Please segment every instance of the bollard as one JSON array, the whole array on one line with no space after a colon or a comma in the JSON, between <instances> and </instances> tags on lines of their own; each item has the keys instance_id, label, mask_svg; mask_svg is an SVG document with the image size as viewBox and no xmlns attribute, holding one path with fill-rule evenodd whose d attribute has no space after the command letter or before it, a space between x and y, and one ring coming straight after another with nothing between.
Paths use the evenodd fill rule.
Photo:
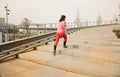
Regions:
<instances>
[{"instance_id":1,"label":"bollard","mask_svg":"<svg viewBox=\"0 0 120 77\"><path fill-rule=\"evenodd\" d=\"M16 53L15 58L19 58L19 55L17 54Z\"/></svg>"},{"instance_id":2,"label":"bollard","mask_svg":"<svg viewBox=\"0 0 120 77\"><path fill-rule=\"evenodd\" d=\"M33 50L37 50L36 46L35 48L34 46Z\"/></svg>"}]
</instances>

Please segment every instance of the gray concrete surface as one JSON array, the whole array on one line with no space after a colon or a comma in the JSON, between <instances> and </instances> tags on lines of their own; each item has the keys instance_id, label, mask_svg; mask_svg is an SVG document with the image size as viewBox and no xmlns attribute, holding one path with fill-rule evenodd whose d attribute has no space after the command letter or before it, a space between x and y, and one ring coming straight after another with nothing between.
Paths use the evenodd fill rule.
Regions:
<instances>
[{"instance_id":1,"label":"gray concrete surface","mask_svg":"<svg viewBox=\"0 0 120 77\"><path fill-rule=\"evenodd\" d=\"M67 46L68 44L68 48L64 49L62 45L63 45L63 39L60 39L57 49L57 55L55 56L52 54L54 42L49 42L49 44L44 46L41 46L37 47L37 50L33 50L29 52L18 55L21 57L18 59L14 59L6 62L0 63L0 77L120 77L120 39L118 39L112 31L115 28L120 28L120 25L111 25L113 26L94 27L96 28L85 29L81 30L69 35L67 35L68 39Z\"/></svg>"}]
</instances>

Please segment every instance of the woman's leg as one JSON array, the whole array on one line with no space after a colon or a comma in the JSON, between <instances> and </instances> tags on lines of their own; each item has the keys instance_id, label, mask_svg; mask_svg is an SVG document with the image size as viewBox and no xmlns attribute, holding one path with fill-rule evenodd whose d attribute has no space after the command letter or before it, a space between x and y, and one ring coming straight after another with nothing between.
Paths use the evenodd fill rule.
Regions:
<instances>
[{"instance_id":1,"label":"woman's leg","mask_svg":"<svg viewBox=\"0 0 120 77\"><path fill-rule=\"evenodd\" d=\"M67 37L65 33L63 35L64 40L63 47L66 48L67 48L66 44L67 40Z\"/></svg>"},{"instance_id":2,"label":"woman's leg","mask_svg":"<svg viewBox=\"0 0 120 77\"><path fill-rule=\"evenodd\" d=\"M59 40L60 36L59 33L56 33L56 37L54 45L54 50L53 54L56 55L56 50Z\"/></svg>"},{"instance_id":3,"label":"woman's leg","mask_svg":"<svg viewBox=\"0 0 120 77\"><path fill-rule=\"evenodd\" d=\"M56 37L54 45L57 46L59 41L60 36L59 33L56 33Z\"/></svg>"}]
</instances>

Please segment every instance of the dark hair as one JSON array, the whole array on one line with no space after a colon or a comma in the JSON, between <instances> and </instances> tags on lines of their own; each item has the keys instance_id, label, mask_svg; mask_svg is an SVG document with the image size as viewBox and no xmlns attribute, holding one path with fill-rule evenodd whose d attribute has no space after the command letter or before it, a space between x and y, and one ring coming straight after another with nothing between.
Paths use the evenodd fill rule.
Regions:
<instances>
[{"instance_id":1,"label":"dark hair","mask_svg":"<svg viewBox=\"0 0 120 77\"><path fill-rule=\"evenodd\" d=\"M60 17L59 22L64 21L66 17L65 15L61 15L61 19Z\"/></svg>"}]
</instances>

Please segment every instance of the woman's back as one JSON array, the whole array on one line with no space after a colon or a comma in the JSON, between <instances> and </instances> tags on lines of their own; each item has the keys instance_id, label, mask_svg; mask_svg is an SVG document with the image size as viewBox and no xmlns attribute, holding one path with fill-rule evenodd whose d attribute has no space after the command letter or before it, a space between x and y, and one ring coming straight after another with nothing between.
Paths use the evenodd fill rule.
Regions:
<instances>
[{"instance_id":1,"label":"woman's back","mask_svg":"<svg viewBox=\"0 0 120 77\"><path fill-rule=\"evenodd\" d=\"M61 33L65 33L66 22L65 21L61 21L58 25L57 30L57 32Z\"/></svg>"}]
</instances>

